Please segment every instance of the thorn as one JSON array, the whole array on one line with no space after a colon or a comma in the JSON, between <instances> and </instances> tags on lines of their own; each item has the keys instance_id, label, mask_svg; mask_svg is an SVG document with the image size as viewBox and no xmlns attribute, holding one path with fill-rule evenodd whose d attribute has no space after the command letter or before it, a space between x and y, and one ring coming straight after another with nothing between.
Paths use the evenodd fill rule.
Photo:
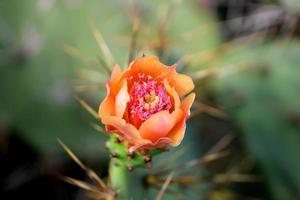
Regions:
<instances>
[{"instance_id":1,"label":"thorn","mask_svg":"<svg viewBox=\"0 0 300 200\"><path fill-rule=\"evenodd\" d=\"M80 50L75 47L72 46L67 44L63 44L63 48L65 52L74 58L80 61L85 62L88 60L80 51Z\"/></svg>"},{"instance_id":2,"label":"thorn","mask_svg":"<svg viewBox=\"0 0 300 200\"><path fill-rule=\"evenodd\" d=\"M66 182L70 184L74 185L80 188L90 192L98 192L98 188L97 188L94 186L88 183L86 183L82 181L68 177L64 176L60 176L60 180L61 179Z\"/></svg>"},{"instance_id":3,"label":"thorn","mask_svg":"<svg viewBox=\"0 0 300 200\"><path fill-rule=\"evenodd\" d=\"M99 116L98 118L98 115L97 111L96 111L85 101L79 97L78 96L74 96L75 98L84 109L96 119L98 120Z\"/></svg>"},{"instance_id":4,"label":"thorn","mask_svg":"<svg viewBox=\"0 0 300 200\"><path fill-rule=\"evenodd\" d=\"M93 24L92 27L92 31L98 45L108 66L112 66L115 62L111 52L109 48L100 31L96 28L95 24Z\"/></svg>"},{"instance_id":5,"label":"thorn","mask_svg":"<svg viewBox=\"0 0 300 200\"><path fill-rule=\"evenodd\" d=\"M119 156L117 152L113 151L112 153L111 151L110 157L113 158L117 158Z\"/></svg>"},{"instance_id":6,"label":"thorn","mask_svg":"<svg viewBox=\"0 0 300 200\"><path fill-rule=\"evenodd\" d=\"M128 158L129 160L134 159L135 155L136 155L135 152L131 152L129 151L127 155L128 155Z\"/></svg>"},{"instance_id":7,"label":"thorn","mask_svg":"<svg viewBox=\"0 0 300 200\"><path fill-rule=\"evenodd\" d=\"M146 164L147 163L151 162L152 158L149 156L144 156L144 160Z\"/></svg>"},{"instance_id":8,"label":"thorn","mask_svg":"<svg viewBox=\"0 0 300 200\"><path fill-rule=\"evenodd\" d=\"M134 169L132 165L128 165L127 168L129 171L133 171Z\"/></svg>"},{"instance_id":9,"label":"thorn","mask_svg":"<svg viewBox=\"0 0 300 200\"><path fill-rule=\"evenodd\" d=\"M94 171L90 169L82 163L72 151L59 139L57 139L60 144L70 157L82 168L90 179L94 181L102 188L106 188L106 186L105 184L98 176Z\"/></svg>"},{"instance_id":10,"label":"thorn","mask_svg":"<svg viewBox=\"0 0 300 200\"><path fill-rule=\"evenodd\" d=\"M122 142L120 138L118 137L117 137L114 142L119 144L120 143Z\"/></svg>"},{"instance_id":11,"label":"thorn","mask_svg":"<svg viewBox=\"0 0 300 200\"><path fill-rule=\"evenodd\" d=\"M156 198L156 200L161 200L166 191L172 180L174 176L175 172L176 171L172 171L167 177L163 184L163 185L160 190Z\"/></svg>"},{"instance_id":12,"label":"thorn","mask_svg":"<svg viewBox=\"0 0 300 200\"><path fill-rule=\"evenodd\" d=\"M73 150L72 152L70 148L69 150L69 147L58 138L57 139L57 140L62 147L73 160L84 170L85 170L86 172L87 168L81 161L73 152Z\"/></svg>"}]
</instances>

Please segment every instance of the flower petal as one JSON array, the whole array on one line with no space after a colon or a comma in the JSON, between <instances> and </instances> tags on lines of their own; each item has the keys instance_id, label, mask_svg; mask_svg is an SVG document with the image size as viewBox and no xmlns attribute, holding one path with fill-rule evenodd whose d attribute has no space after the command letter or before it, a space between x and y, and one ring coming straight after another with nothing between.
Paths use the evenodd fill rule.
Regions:
<instances>
[{"instance_id":1,"label":"flower petal","mask_svg":"<svg viewBox=\"0 0 300 200\"><path fill-rule=\"evenodd\" d=\"M119 66L120 65L115 65L112 72L110 80L108 82L110 89L110 94L114 99L115 97L121 88L122 86L122 77L124 73L121 70Z\"/></svg>"},{"instance_id":2,"label":"flower petal","mask_svg":"<svg viewBox=\"0 0 300 200\"><path fill-rule=\"evenodd\" d=\"M102 118L103 123L107 126L110 126L115 127L116 130L118 130L118 134L124 137L125 140L129 141L133 141L141 139L141 138L138 131L133 125L126 123L127 122L123 119L116 117L112 116L108 116Z\"/></svg>"},{"instance_id":3,"label":"flower petal","mask_svg":"<svg viewBox=\"0 0 300 200\"><path fill-rule=\"evenodd\" d=\"M181 121L172 129L168 135L168 136L172 141L171 145L173 146L177 146L180 144L184 137L186 126L186 119L189 117L190 113L190 108L195 98L195 93L192 93L186 97L183 101L181 107L183 114Z\"/></svg>"},{"instance_id":4,"label":"flower petal","mask_svg":"<svg viewBox=\"0 0 300 200\"><path fill-rule=\"evenodd\" d=\"M176 109L178 110L174 110L170 115L169 111L161 111L153 115L143 123L139 129L140 134L143 139L147 139L153 142L155 142L160 138L165 137L172 129L181 117L182 116L182 112L180 109Z\"/></svg>"},{"instance_id":5,"label":"flower petal","mask_svg":"<svg viewBox=\"0 0 300 200\"><path fill-rule=\"evenodd\" d=\"M113 83L119 80L120 80L121 77L123 73L120 68L120 66L116 64L113 69L112 72L110 80L111 83Z\"/></svg>"},{"instance_id":6,"label":"flower petal","mask_svg":"<svg viewBox=\"0 0 300 200\"><path fill-rule=\"evenodd\" d=\"M133 152L139 149L141 149L147 147L151 144L151 141L142 139L138 141L137 141L129 148L129 152Z\"/></svg>"},{"instance_id":7,"label":"flower petal","mask_svg":"<svg viewBox=\"0 0 300 200\"><path fill-rule=\"evenodd\" d=\"M186 124L185 120L181 120L173 129L168 136L168 137L172 140L171 145L174 146L174 147L179 145L183 139L185 134Z\"/></svg>"},{"instance_id":8,"label":"flower petal","mask_svg":"<svg viewBox=\"0 0 300 200\"><path fill-rule=\"evenodd\" d=\"M107 94L103 101L101 103L99 107L98 114L99 118L101 119L106 116L110 116L115 114L115 96L120 86L119 82L123 74L123 73L120 68L119 65L115 65L112 72L110 80L106 83L106 86Z\"/></svg>"},{"instance_id":9,"label":"flower petal","mask_svg":"<svg viewBox=\"0 0 300 200\"><path fill-rule=\"evenodd\" d=\"M163 64L162 64L156 56L144 56L139 58L138 58L131 62L130 66L128 70L128 73L133 76L139 73L143 73L152 76L153 78L157 78L159 77L163 78L173 71L175 71L175 68L170 67Z\"/></svg>"},{"instance_id":10,"label":"flower petal","mask_svg":"<svg viewBox=\"0 0 300 200\"><path fill-rule=\"evenodd\" d=\"M124 113L128 102L130 101L130 97L128 93L127 86L127 82L125 79L122 84L121 88L116 96L115 101L115 112L117 117L122 118L123 118Z\"/></svg>"},{"instance_id":11,"label":"flower petal","mask_svg":"<svg viewBox=\"0 0 300 200\"><path fill-rule=\"evenodd\" d=\"M131 152L135 151L139 149L148 149L162 147L166 145L167 144L169 144L173 141L170 138L166 137L161 137L163 138L159 138L156 142L152 142L148 140L143 140L143 141L138 143L133 146L130 147L129 151Z\"/></svg>"},{"instance_id":12,"label":"flower petal","mask_svg":"<svg viewBox=\"0 0 300 200\"><path fill-rule=\"evenodd\" d=\"M195 93L192 93L188 95L182 102L181 108L186 118L187 119L190 115L190 109L195 99Z\"/></svg>"},{"instance_id":13,"label":"flower petal","mask_svg":"<svg viewBox=\"0 0 300 200\"><path fill-rule=\"evenodd\" d=\"M169 66L162 64L156 56L144 56L146 57L141 57L133 61L130 65L127 76L131 75L135 75L139 73L144 73L153 77L154 78L158 79L159 78L163 79L167 77L171 86L174 86L180 97L181 97L187 94L191 91L193 90L194 86L192 79L190 77L176 72L176 65Z\"/></svg>"},{"instance_id":14,"label":"flower petal","mask_svg":"<svg viewBox=\"0 0 300 200\"><path fill-rule=\"evenodd\" d=\"M106 116L110 116L114 114L115 107L114 102L114 100L110 94L110 88L108 82L106 85L107 93L107 95L101 103L99 107L98 114L99 118L101 119ZM103 124L103 121L102 122Z\"/></svg>"},{"instance_id":15,"label":"flower petal","mask_svg":"<svg viewBox=\"0 0 300 200\"><path fill-rule=\"evenodd\" d=\"M169 95L173 98L174 104L174 109L178 109L179 108L181 104L180 99L175 89L174 90L174 86L173 89L168 82L166 78L164 81L164 85Z\"/></svg>"},{"instance_id":16,"label":"flower petal","mask_svg":"<svg viewBox=\"0 0 300 200\"><path fill-rule=\"evenodd\" d=\"M175 87L175 89L179 95L181 97L187 94L193 90L194 88L194 84L191 77L188 76L183 74L180 74L175 71L175 72L169 75L168 78L170 85Z\"/></svg>"}]
</instances>

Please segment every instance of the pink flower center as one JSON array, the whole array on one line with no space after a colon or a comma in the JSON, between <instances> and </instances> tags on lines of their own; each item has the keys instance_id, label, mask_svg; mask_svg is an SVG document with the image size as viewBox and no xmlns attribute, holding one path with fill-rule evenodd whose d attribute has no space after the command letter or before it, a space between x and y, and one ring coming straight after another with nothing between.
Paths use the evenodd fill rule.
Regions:
<instances>
[{"instance_id":1,"label":"pink flower center","mask_svg":"<svg viewBox=\"0 0 300 200\"><path fill-rule=\"evenodd\" d=\"M170 110L172 107L170 97L167 93L166 89L162 83L158 81L153 79L150 75L146 75L142 73L139 73L137 78L132 84L130 91L129 90L130 100L128 106L129 121L134 124L138 126L147 119L154 114L160 111L165 110ZM130 77L129 80L130 81L134 78Z\"/></svg>"}]
</instances>

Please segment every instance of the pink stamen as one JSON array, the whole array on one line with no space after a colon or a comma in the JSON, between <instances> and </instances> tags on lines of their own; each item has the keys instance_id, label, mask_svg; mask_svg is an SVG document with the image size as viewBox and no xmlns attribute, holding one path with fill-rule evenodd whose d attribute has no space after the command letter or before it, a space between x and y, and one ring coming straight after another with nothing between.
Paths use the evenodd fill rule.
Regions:
<instances>
[{"instance_id":1,"label":"pink stamen","mask_svg":"<svg viewBox=\"0 0 300 200\"><path fill-rule=\"evenodd\" d=\"M129 92L130 97L130 101L128 105L128 120L136 124L134 122L138 121L143 122L151 116L159 111L166 110L170 111L172 107L170 97L167 93L166 89L162 83L158 81L153 79L150 75L146 75L140 72L132 84L131 88ZM131 81L134 79L131 77L127 80Z\"/></svg>"}]
</instances>

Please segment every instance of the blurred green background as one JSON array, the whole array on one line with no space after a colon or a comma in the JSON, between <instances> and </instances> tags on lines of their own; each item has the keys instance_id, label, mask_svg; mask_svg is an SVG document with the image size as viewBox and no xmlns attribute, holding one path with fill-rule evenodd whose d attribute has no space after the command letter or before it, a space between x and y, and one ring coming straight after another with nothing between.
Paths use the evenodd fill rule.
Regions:
<instances>
[{"instance_id":1,"label":"blurred green background","mask_svg":"<svg viewBox=\"0 0 300 200\"><path fill-rule=\"evenodd\" d=\"M93 25L101 32L117 63L124 67L128 61L131 42L132 26L130 17L133 11L127 6L133 4L141 17L141 29L138 35L135 57L139 56L144 52L148 54L156 54L167 64L179 63L178 70L192 76L196 84L197 102L193 107L191 120L188 125L187 136L182 146L191 148L182 158L174 162L185 161L202 155L223 136L230 133L235 139L232 160L242 160L248 157L254 160L255 170L249 169L250 173L258 174L262 179L256 191L252 186L241 189L244 195L238 196L232 194L227 191L239 191L239 185L222 190L209 186L220 193L191 194L184 188L187 199L279 199L300 199L300 67L300 37L299 2L295 0L270 1L239 1L197 0L175 1L75 0L1 0L0 5L0 122L3 135L7 135L9 129L17 130L16 135L38 154L38 160L47 160L51 163L56 156L61 157L63 153L55 138L60 138L82 158L92 165L108 162L108 154L104 147L106 136L92 128L91 123L99 123L86 112L75 99L75 95L85 100L96 110L105 93L104 83L109 77L99 59L100 51L92 31ZM163 43L159 34L161 25L169 17L166 22ZM145 195L152 199L158 191L157 189L147 194L139 191L137 195ZM225 169L228 162L212 167ZM99 171L106 171L105 163ZM176 198L170 194L169 199ZM206 107L217 109L212 111ZM8 164L6 168L14 168ZM2 159L0 165L6 160Z\"/></svg>"}]
</instances>

